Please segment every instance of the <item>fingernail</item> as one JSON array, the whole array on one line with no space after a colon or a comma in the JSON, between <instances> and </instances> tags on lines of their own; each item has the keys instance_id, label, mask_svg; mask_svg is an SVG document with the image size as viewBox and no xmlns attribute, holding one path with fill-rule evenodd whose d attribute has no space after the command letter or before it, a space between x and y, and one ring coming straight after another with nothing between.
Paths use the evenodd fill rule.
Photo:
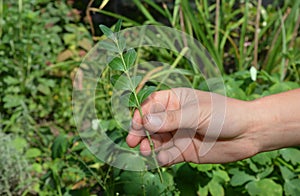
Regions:
<instances>
[{"instance_id":1,"label":"fingernail","mask_svg":"<svg viewBox=\"0 0 300 196\"><path fill-rule=\"evenodd\" d=\"M158 116L152 115L148 115L147 117L148 121L150 124L151 125L156 127L160 127L162 123L161 117L160 119Z\"/></svg>"}]
</instances>

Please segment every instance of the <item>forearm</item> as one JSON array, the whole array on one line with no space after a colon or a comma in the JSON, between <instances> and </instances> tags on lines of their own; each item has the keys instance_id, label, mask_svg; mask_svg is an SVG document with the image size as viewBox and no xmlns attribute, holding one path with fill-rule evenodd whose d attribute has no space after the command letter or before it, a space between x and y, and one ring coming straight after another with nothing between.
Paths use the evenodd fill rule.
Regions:
<instances>
[{"instance_id":1,"label":"forearm","mask_svg":"<svg viewBox=\"0 0 300 196\"><path fill-rule=\"evenodd\" d=\"M285 147L294 146L300 145L300 89L290 91L265 97L251 102L251 107L253 111L254 117L253 126L249 128L253 131L253 133L257 134L260 148L259 151L266 151L273 150Z\"/></svg>"}]
</instances>

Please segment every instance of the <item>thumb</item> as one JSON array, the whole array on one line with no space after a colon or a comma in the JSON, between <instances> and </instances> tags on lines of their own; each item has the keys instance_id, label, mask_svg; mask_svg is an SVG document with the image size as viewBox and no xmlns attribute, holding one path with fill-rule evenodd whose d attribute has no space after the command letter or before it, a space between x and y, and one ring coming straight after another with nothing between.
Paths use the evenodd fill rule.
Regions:
<instances>
[{"instance_id":1,"label":"thumb","mask_svg":"<svg viewBox=\"0 0 300 196\"><path fill-rule=\"evenodd\" d=\"M168 132L176 130L182 128L195 128L194 123L193 124L194 120L190 117L194 115L190 113L184 109L179 109L181 110L169 110L162 112L158 113L154 113L146 115L143 118L143 122L144 126L148 131L155 132Z\"/></svg>"}]
</instances>

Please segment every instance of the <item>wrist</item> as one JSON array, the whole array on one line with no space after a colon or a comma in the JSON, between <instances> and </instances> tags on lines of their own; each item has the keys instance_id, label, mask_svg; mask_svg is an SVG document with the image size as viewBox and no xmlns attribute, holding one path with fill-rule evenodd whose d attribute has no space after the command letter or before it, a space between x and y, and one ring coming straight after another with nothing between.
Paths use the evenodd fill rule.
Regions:
<instances>
[{"instance_id":1,"label":"wrist","mask_svg":"<svg viewBox=\"0 0 300 196\"><path fill-rule=\"evenodd\" d=\"M292 118L285 118L286 114L284 111L288 108L286 108L278 102L278 98L274 99L275 95L267 97L261 98L250 102L251 107L254 115L253 126L249 128L250 132L255 135L258 142L258 147L259 152L269 151L291 146L295 145L299 145L299 133L295 130L299 130L299 123L287 120Z\"/></svg>"}]
</instances>

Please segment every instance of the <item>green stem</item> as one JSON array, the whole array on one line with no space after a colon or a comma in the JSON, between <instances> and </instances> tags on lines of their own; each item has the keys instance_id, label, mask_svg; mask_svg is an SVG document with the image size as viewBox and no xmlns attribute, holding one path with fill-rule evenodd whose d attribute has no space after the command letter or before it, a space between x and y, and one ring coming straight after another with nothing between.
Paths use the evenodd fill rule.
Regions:
<instances>
[{"instance_id":1,"label":"green stem","mask_svg":"<svg viewBox=\"0 0 300 196\"><path fill-rule=\"evenodd\" d=\"M130 76L126 67L126 66L123 54L121 51L119 54L121 58L123 64L125 68L125 72L124 72L129 80L130 84L130 87L134 96L135 100L137 104L137 108L141 117L143 117L142 108L141 109L141 104L138 99L137 94L135 90L135 86L133 84ZM149 140L151 151L152 157L154 161L156 169L157 169L161 182L163 183L163 180L162 173L159 166L158 162L156 158L155 150L153 141L150 135L149 131L145 130L146 135L148 140ZM119 47L118 43L116 43L118 47Z\"/></svg>"},{"instance_id":2,"label":"green stem","mask_svg":"<svg viewBox=\"0 0 300 196\"><path fill-rule=\"evenodd\" d=\"M239 61L238 70L242 70L243 66L244 66L244 62L247 56L246 57L245 46L244 47L245 42L246 34L248 22L248 13L249 5L248 7L249 2L248 1L250 0L246 0L244 6L245 4L244 20L242 26L240 39L239 44L239 52L240 56Z\"/></svg>"},{"instance_id":3,"label":"green stem","mask_svg":"<svg viewBox=\"0 0 300 196\"><path fill-rule=\"evenodd\" d=\"M0 39L2 36L3 30L2 29L3 15L3 0L0 0Z\"/></svg>"},{"instance_id":4,"label":"green stem","mask_svg":"<svg viewBox=\"0 0 300 196\"><path fill-rule=\"evenodd\" d=\"M286 43L287 45L286 33L285 26L283 18L281 11L282 10L279 10L279 14L281 22L282 36L282 52L283 56L281 62L280 71L281 75L280 80L283 81L285 77L286 68L285 66L286 58L285 56L287 52L287 50Z\"/></svg>"}]
</instances>

